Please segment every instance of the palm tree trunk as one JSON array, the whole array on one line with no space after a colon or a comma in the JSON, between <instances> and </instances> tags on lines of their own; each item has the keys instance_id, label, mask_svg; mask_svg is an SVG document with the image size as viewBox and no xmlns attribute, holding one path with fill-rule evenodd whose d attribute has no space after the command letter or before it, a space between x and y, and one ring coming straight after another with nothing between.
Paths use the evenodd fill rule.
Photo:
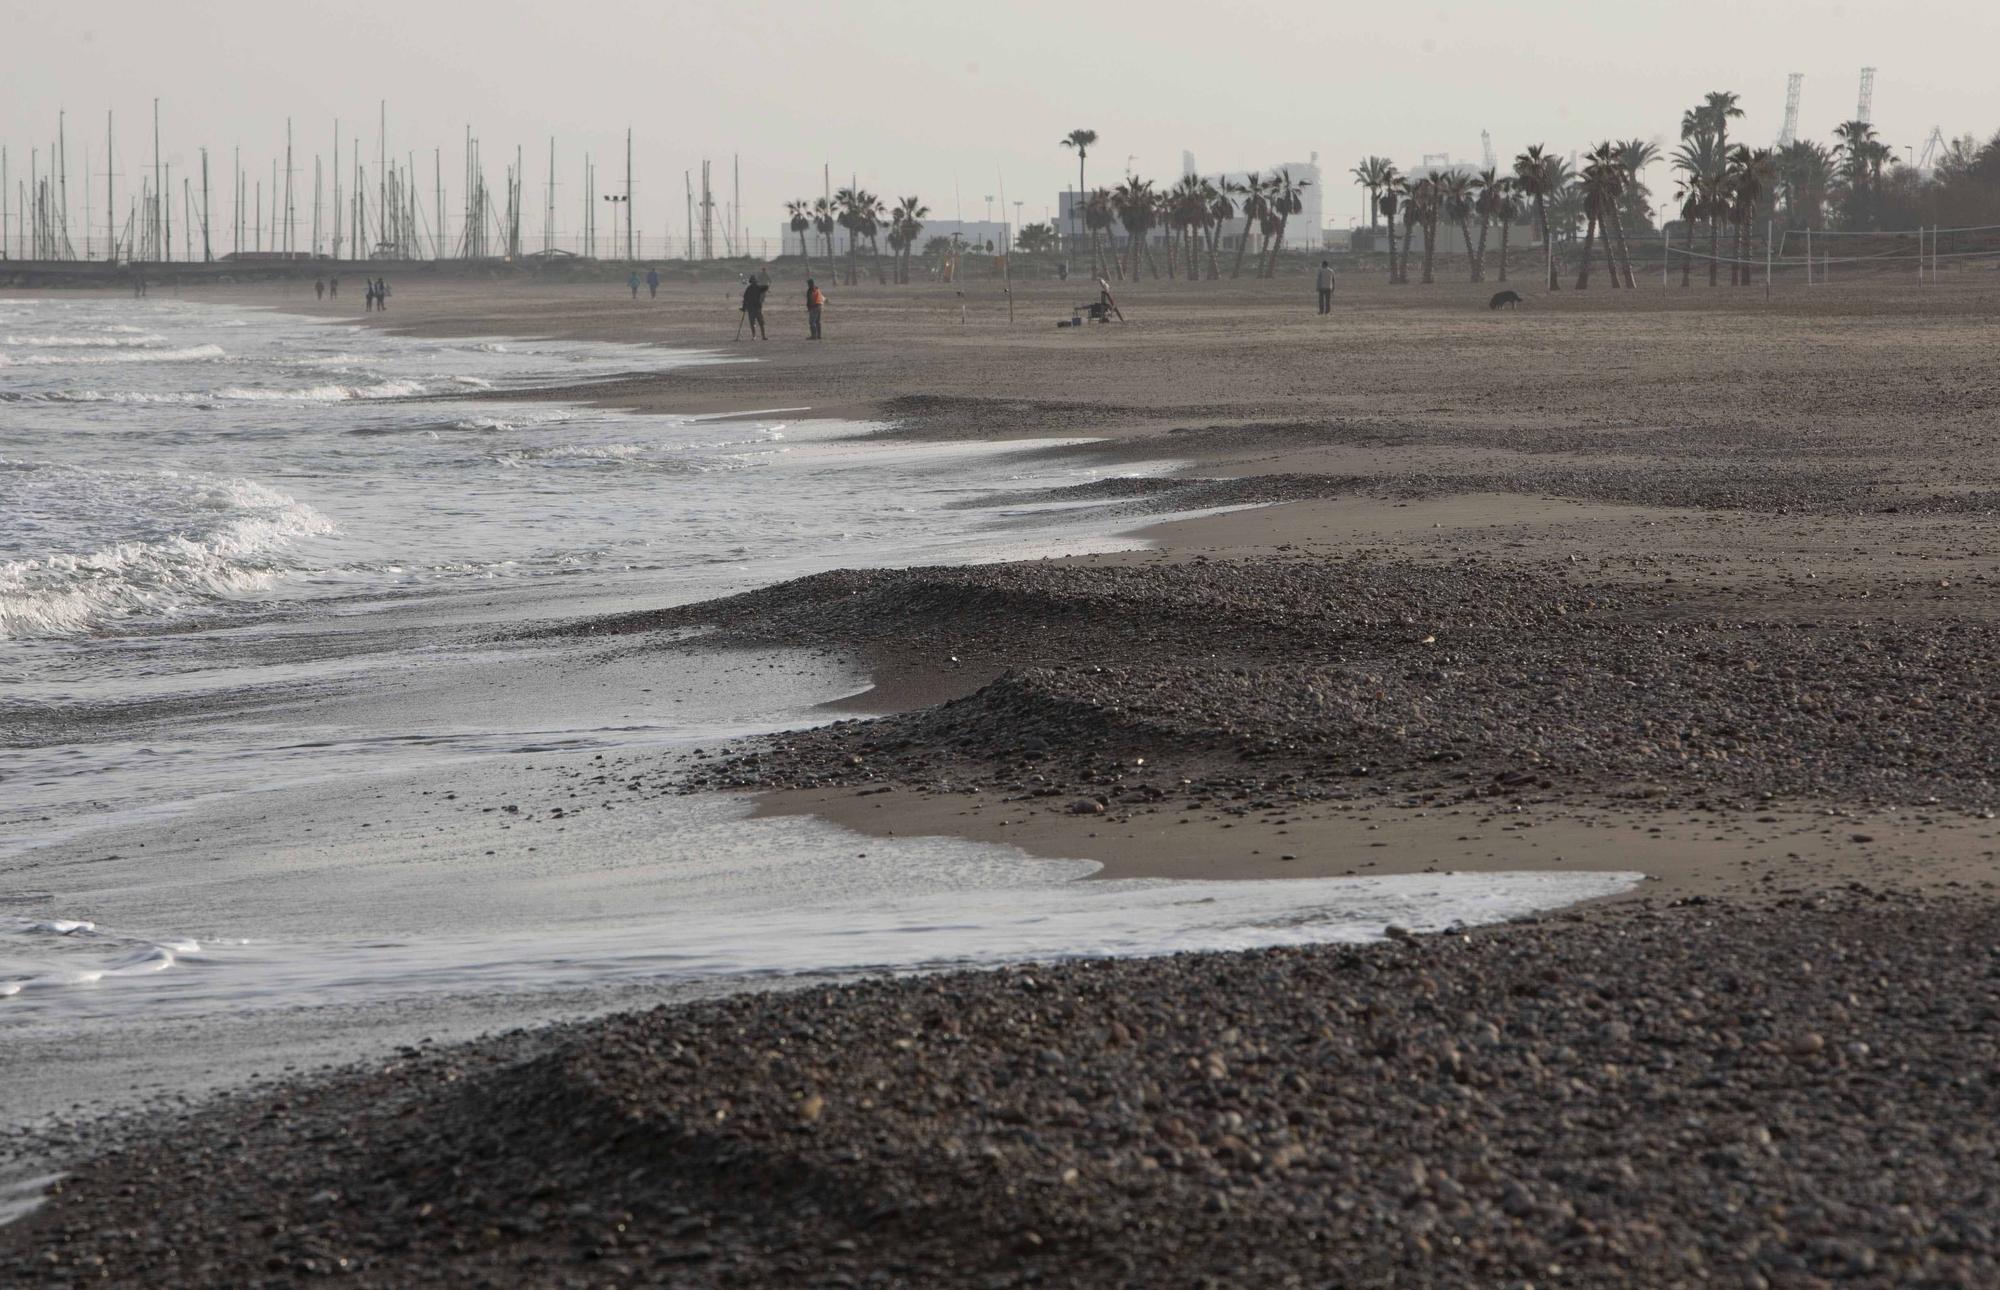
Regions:
<instances>
[{"instance_id":1,"label":"palm tree trunk","mask_svg":"<svg viewBox=\"0 0 2000 1290\"><path fill-rule=\"evenodd\" d=\"M1220 219L1215 219L1209 226L1207 232L1208 267L1207 280L1214 281L1219 279L1219 269L1217 254L1220 234L1222 226Z\"/></svg>"},{"instance_id":2,"label":"palm tree trunk","mask_svg":"<svg viewBox=\"0 0 2000 1290\"><path fill-rule=\"evenodd\" d=\"M1411 245L1416 225L1415 220L1406 221L1402 245L1400 277L1396 280L1400 283L1407 284L1408 265L1411 253Z\"/></svg>"},{"instance_id":3,"label":"palm tree trunk","mask_svg":"<svg viewBox=\"0 0 2000 1290\"><path fill-rule=\"evenodd\" d=\"M1500 225L1499 265L1497 279L1500 283L1508 282L1508 254L1511 220L1503 216Z\"/></svg>"},{"instance_id":4,"label":"palm tree trunk","mask_svg":"<svg viewBox=\"0 0 2000 1290\"><path fill-rule=\"evenodd\" d=\"M1490 215L1482 213L1477 249L1473 259L1471 271L1471 281L1476 283L1484 281L1484 273L1483 262L1491 220Z\"/></svg>"},{"instance_id":5,"label":"palm tree trunk","mask_svg":"<svg viewBox=\"0 0 2000 1290\"><path fill-rule=\"evenodd\" d=\"M1087 154L1085 150L1079 148L1079 186L1077 196L1077 206L1074 211L1075 219L1088 222L1088 214L1085 208L1088 190L1084 187L1085 181L1085 163ZM1090 229L1093 277L1098 276L1100 271L1097 249L1096 229ZM1072 248L1072 259L1074 256L1074 248Z\"/></svg>"},{"instance_id":6,"label":"palm tree trunk","mask_svg":"<svg viewBox=\"0 0 2000 1290\"><path fill-rule=\"evenodd\" d=\"M1607 274L1614 290L1622 286L1618 262L1614 252L1615 212L1607 211L1600 219L1601 239L1602 249L1606 258Z\"/></svg>"},{"instance_id":7,"label":"palm tree trunk","mask_svg":"<svg viewBox=\"0 0 2000 1290\"><path fill-rule=\"evenodd\" d=\"M1560 290L1560 285L1553 248L1553 236L1544 195L1538 193L1535 198L1537 219L1543 241L1546 266L1547 289L1552 292Z\"/></svg>"},{"instance_id":8,"label":"palm tree trunk","mask_svg":"<svg viewBox=\"0 0 2000 1290\"><path fill-rule=\"evenodd\" d=\"M1232 279L1240 278L1241 269L1243 264L1251 231L1252 218L1246 214L1244 226L1233 268Z\"/></svg>"},{"instance_id":9,"label":"palm tree trunk","mask_svg":"<svg viewBox=\"0 0 2000 1290\"><path fill-rule=\"evenodd\" d=\"M1610 225L1617 249L1619 261L1622 267L1623 285L1628 289L1636 289L1636 283L1632 271L1628 245L1624 233L1621 214L1614 208L1609 214Z\"/></svg>"},{"instance_id":10,"label":"palm tree trunk","mask_svg":"<svg viewBox=\"0 0 2000 1290\"><path fill-rule=\"evenodd\" d=\"M1388 219L1387 240L1389 283L1393 285L1399 282L1397 254L1397 241L1394 226L1394 218L1393 213Z\"/></svg>"},{"instance_id":11,"label":"palm tree trunk","mask_svg":"<svg viewBox=\"0 0 2000 1290\"><path fill-rule=\"evenodd\" d=\"M1580 291L1587 289L1597 229L1597 221L1594 212L1587 214L1586 237L1584 241L1581 267L1575 289Z\"/></svg>"},{"instance_id":12,"label":"palm tree trunk","mask_svg":"<svg viewBox=\"0 0 2000 1290\"><path fill-rule=\"evenodd\" d=\"M1268 279L1275 277L1275 264L1283 245L1289 214L1281 216L1277 233L1270 246L1267 254L1263 276Z\"/></svg>"},{"instance_id":13,"label":"palm tree trunk","mask_svg":"<svg viewBox=\"0 0 2000 1290\"><path fill-rule=\"evenodd\" d=\"M1471 281L1476 282L1481 280L1478 270L1470 226L1468 217L1460 216L1459 224L1468 259L1468 270Z\"/></svg>"},{"instance_id":14,"label":"palm tree trunk","mask_svg":"<svg viewBox=\"0 0 2000 1290\"><path fill-rule=\"evenodd\" d=\"M1713 288L1718 285L1719 265L1719 227L1720 213L1711 211L1709 219L1710 233L1709 266L1709 285Z\"/></svg>"},{"instance_id":15,"label":"palm tree trunk","mask_svg":"<svg viewBox=\"0 0 2000 1290\"><path fill-rule=\"evenodd\" d=\"M1684 252L1682 285L1685 290L1690 284L1696 219L1692 212L1683 212L1684 230Z\"/></svg>"},{"instance_id":16,"label":"palm tree trunk","mask_svg":"<svg viewBox=\"0 0 2000 1290\"><path fill-rule=\"evenodd\" d=\"M1425 255L1423 265L1422 284L1429 285L1434 283L1433 267L1437 240L1437 221L1435 213L1427 213L1423 220L1426 237Z\"/></svg>"}]
</instances>

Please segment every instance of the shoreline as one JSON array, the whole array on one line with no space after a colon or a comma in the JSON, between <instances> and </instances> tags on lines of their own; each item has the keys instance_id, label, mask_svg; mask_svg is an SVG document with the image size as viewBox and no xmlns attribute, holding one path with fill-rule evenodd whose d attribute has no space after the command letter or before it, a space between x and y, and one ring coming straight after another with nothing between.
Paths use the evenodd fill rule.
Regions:
<instances>
[{"instance_id":1,"label":"shoreline","mask_svg":"<svg viewBox=\"0 0 2000 1290\"><path fill-rule=\"evenodd\" d=\"M1061 450L1079 463L1184 460L1183 476L1046 490L1008 503L1087 502L1162 543L1150 552L960 567L838 571L699 604L546 626L644 661L661 629L707 626L715 646L786 646L866 663L875 687L833 709L862 716L653 767L620 807L683 791L760 790L760 815L811 814L872 835L969 837L1107 865L1099 877L1305 877L1493 869L1636 868L1654 878L1628 894L1507 925L1358 946L1090 961L902 978L656 1009L425 1051L218 1099L84 1167L43 1210L0 1231L0 1269L97 1268L196 1285L345 1270L361 1284L395 1285L417 1267L502 1279L671 1276L696 1286L880 1275L892 1284L1134 1285L1253 1269L1271 1281L1421 1284L1561 1278L1652 1286L1725 1276L1985 1283L2000 1235L1990 1154L1963 1151L1962 1124L1991 1116L1991 977L2000 751L1985 719L1999 591L2000 481L1973 375L2000 327L1982 295L1950 336L1799 302L1766 316L1733 299L1636 383L1575 381L1664 335L1685 304L1563 299L1524 325L1368 298L1347 318L1349 385L1312 384L1334 353L1297 323L1249 324L1282 284L1177 303L1163 286L1128 293L1173 326L1081 338L925 335L895 292L856 292L875 330L760 375L718 368L711 397L788 405L816 386L878 414L905 409L902 437L985 438L1060 431L1105 442ZM141 1181L193 1158L212 1185L169 1197ZM1923 439L1883 412L1883 388L1923 392ZM618 398L681 400L695 369L618 390ZM1262 507L1159 523L1190 500ZM496 328L549 303L531 292L491 317ZM1883 1228L1885 1168L1909 1222ZM1730 407L1705 377L1728 344ZM424 324L463 328L471 300ZM1450 344L1409 356L1424 327Z\"/></svg>"},{"instance_id":2,"label":"shoreline","mask_svg":"<svg viewBox=\"0 0 2000 1290\"><path fill-rule=\"evenodd\" d=\"M1130 505L1135 535L1156 543L1156 551L1076 558L1062 563L1129 568L1285 558L1398 557L1417 569L1459 563L1472 545L1503 571L1606 558L1605 548L1631 550L1619 594L1667 592L1678 601L1739 595L1759 582L1818 582L1804 605L1779 607L1780 616L1820 615L1869 592L1817 573L1830 553L1812 542L1788 551L1732 478L1671 464L1657 487L1639 482L1654 459L1617 434L1606 469L1549 471L1593 436L1566 429L1556 445L1506 434L1472 439L1447 415L1428 433L1368 416L1261 421L1262 408L1049 400L998 393L908 396L814 408L803 415L890 422L890 437L1000 439L1090 428L1099 443L1054 451L1096 464L1171 456L1184 464L1166 477L1090 489L1100 505ZM1885 878L1910 890L1993 890L1998 832L1985 821L1992 797L1952 807L1777 793L1714 805L1703 788L1685 789L1642 775L1601 777L1527 808L1534 821L1499 821L1520 812L1519 792L1458 817L1415 806L1427 823L1359 821L1353 810L1278 821L1201 813L1168 826L1126 816L1115 831L1067 810L1073 800L1011 804L956 794L870 793L749 778L743 786L764 788L759 815L817 815L874 837L936 834L1012 844L1040 857L1096 859L1110 876L1332 876L1582 865L1606 845L1652 879L1624 900L1725 895L1749 897ZM997 668L935 667L858 642L814 641L848 646L871 665L873 688L828 710L861 718L906 714L974 694ZM1849 522L1929 535L1969 518L1958 506L1925 515L1901 487L1883 508L1880 486L1858 477L1841 492L1788 483L1800 505L1846 513ZM723 418L741 391L701 393L705 384L739 385L740 370L697 368L574 393L609 407L646 411L689 398ZM1890 558L1870 574L1905 584L1957 573L1962 587L1985 581L1983 561ZM408 334L506 336L495 321L454 310L447 319L409 323L383 315L366 321ZM786 350L769 386L791 394L824 368L822 352ZM1204 518L1150 521L1144 511L1196 501L1256 508ZM1661 528L1686 545L1678 576L1656 550L1631 548L1635 533L1654 544ZM687 323L674 316L655 343L687 344ZM891 309L899 293L862 290L872 308ZM1009 337L1009 344L1041 354L1047 336ZM1757 560L1739 551L1746 528L1759 534ZM553 335L577 330L565 304ZM1729 533L1711 536L1716 514L1732 517ZM1467 818L1481 826L1469 834L1448 821Z\"/></svg>"}]
</instances>

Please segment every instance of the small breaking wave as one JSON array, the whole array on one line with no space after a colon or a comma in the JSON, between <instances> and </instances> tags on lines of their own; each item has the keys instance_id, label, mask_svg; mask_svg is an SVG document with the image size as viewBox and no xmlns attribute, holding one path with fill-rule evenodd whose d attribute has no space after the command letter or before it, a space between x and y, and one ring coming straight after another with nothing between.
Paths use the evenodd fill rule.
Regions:
<instances>
[{"instance_id":1,"label":"small breaking wave","mask_svg":"<svg viewBox=\"0 0 2000 1290\"><path fill-rule=\"evenodd\" d=\"M8 335L0 339L0 343L9 346L33 348L105 347L109 348L142 347L164 344L166 339L163 335L141 332L129 328L124 330L130 334L112 335L101 334L80 336L64 335Z\"/></svg>"},{"instance_id":2,"label":"small breaking wave","mask_svg":"<svg viewBox=\"0 0 2000 1290\"><path fill-rule=\"evenodd\" d=\"M0 367L100 365L118 363L170 363L216 361L227 357L221 346L206 344L178 349L154 349L142 348L120 349L107 353L59 353L18 356L0 355Z\"/></svg>"},{"instance_id":3,"label":"small breaking wave","mask_svg":"<svg viewBox=\"0 0 2000 1290\"><path fill-rule=\"evenodd\" d=\"M420 382L408 380L390 380L367 385L349 385L327 384L301 388L260 388L228 387L216 390L210 397L218 400L241 401L317 402L337 402L349 400L374 400L410 397L424 393L426 387Z\"/></svg>"},{"instance_id":4,"label":"small breaking wave","mask_svg":"<svg viewBox=\"0 0 2000 1290\"><path fill-rule=\"evenodd\" d=\"M297 538L334 532L332 522L308 505L250 480L209 478L170 471L120 473L63 466L27 467L14 473L38 473L35 505L116 513L128 524L155 530L83 554L57 553L0 563L0 639L76 636L134 617L169 615L191 603L232 597L267 588L292 571L277 555Z\"/></svg>"},{"instance_id":5,"label":"small breaking wave","mask_svg":"<svg viewBox=\"0 0 2000 1290\"><path fill-rule=\"evenodd\" d=\"M111 978L151 975L174 967L183 957L201 954L201 944L191 939L159 940L101 929L97 924L86 920L13 918L0 919L0 1000L52 990L96 985Z\"/></svg>"}]
</instances>

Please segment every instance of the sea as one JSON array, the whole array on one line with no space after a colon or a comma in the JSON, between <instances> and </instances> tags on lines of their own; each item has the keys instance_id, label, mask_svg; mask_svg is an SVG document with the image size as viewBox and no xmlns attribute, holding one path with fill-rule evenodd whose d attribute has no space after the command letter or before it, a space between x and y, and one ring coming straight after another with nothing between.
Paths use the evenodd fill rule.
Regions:
<instances>
[{"instance_id":1,"label":"sea","mask_svg":"<svg viewBox=\"0 0 2000 1290\"><path fill-rule=\"evenodd\" d=\"M1620 891L1634 875L1594 872L1195 882L1094 880L1095 865L950 838L864 838L811 818L754 818L745 797L672 793L584 817L557 814L576 784L732 738L833 720L826 705L871 685L855 661L808 651L603 650L522 629L597 614L699 601L829 569L1019 559L1141 547L1128 517L1090 506L1021 504L1022 495L1110 474L1036 442L919 444L785 407L725 419L608 411L588 401L592 382L686 366L751 361L738 353L545 340L415 339L368 327L207 301L0 297L0 1128L90 1114L411 1042L712 992L888 971L1368 939L1393 923L1421 930L1496 920ZM1116 473L1168 472L1166 460Z\"/></svg>"}]
</instances>

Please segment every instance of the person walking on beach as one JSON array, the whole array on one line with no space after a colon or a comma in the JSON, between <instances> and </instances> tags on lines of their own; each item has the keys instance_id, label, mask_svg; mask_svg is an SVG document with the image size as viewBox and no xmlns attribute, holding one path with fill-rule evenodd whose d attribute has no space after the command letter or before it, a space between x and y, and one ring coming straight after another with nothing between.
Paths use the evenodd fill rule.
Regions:
<instances>
[{"instance_id":1,"label":"person walking on beach","mask_svg":"<svg viewBox=\"0 0 2000 1290\"><path fill-rule=\"evenodd\" d=\"M805 301L809 325L809 339L822 340L822 314L825 298L813 279L809 278L806 285Z\"/></svg>"},{"instance_id":2,"label":"person walking on beach","mask_svg":"<svg viewBox=\"0 0 2000 1290\"><path fill-rule=\"evenodd\" d=\"M770 288L752 276L744 290L741 307L746 317L752 337L761 335L763 339L768 340L768 334L763 315L763 301Z\"/></svg>"},{"instance_id":3,"label":"person walking on beach","mask_svg":"<svg viewBox=\"0 0 2000 1290\"><path fill-rule=\"evenodd\" d=\"M628 285L633 299L636 300L641 283L641 276L635 268L630 274L628 280Z\"/></svg>"},{"instance_id":4,"label":"person walking on beach","mask_svg":"<svg viewBox=\"0 0 2000 1290\"><path fill-rule=\"evenodd\" d=\"M649 268L646 280L650 296L656 299L660 282L660 278L657 267Z\"/></svg>"},{"instance_id":5,"label":"person walking on beach","mask_svg":"<svg viewBox=\"0 0 2000 1290\"><path fill-rule=\"evenodd\" d=\"M386 313L386 300L390 293L385 279L378 277L375 282L375 286L377 301L377 309Z\"/></svg>"},{"instance_id":6,"label":"person walking on beach","mask_svg":"<svg viewBox=\"0 0 2000 1290\"><path fill-rule=\"evenodd\" d=\"M339 282L338 275L330 276L328 290L330 298L337 299Z\"/></svg>"},{"instance_id":7,"label":"person walking on beach","mask_svg":"<svg viewBox=\"0 0 2000 1290\"><path fill-rule=\"evenodd\" d=\"M1323 259L1317 275L1318 311L1319 315L1330 315L1335 285L1335 275L1328 260Z\"/></svg>"},{"instance_id":8,"label":"person walking on beach","mask_svg":"<svg viewBox=\"0 0 2000 1290\"><path fill-rule=\"evenodd\" d=\"M315 286L316 299L324 300L326 292L326 284L324 279L316 279Z\"/></svg>"}]
</instances>

